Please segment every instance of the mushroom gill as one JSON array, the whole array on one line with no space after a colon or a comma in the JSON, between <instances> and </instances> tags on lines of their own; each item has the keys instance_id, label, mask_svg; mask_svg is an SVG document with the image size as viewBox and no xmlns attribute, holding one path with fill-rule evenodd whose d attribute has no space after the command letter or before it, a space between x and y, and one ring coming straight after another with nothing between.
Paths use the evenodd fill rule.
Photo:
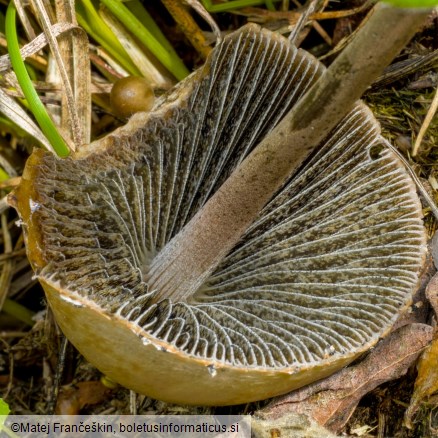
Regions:
<instances>
[{"instance_id":1,"label":"mushroom gill","mask_svg":"<svg viewBox=\"0 0 438 438\"><path fill-rule=\"evenodd\" d=\"M306 52L296 49L283 37L249 24L217 45L204 66L156 103L151 113L134 115L127 125L72 158L62 160L39 149L28 160L22 182L12 197L23 221L29 257L62 330L84 356L112 379L140 393L170 402L211 405L235 404L275 396L331 374L374 345L385 334L409 304L421 270L426 247L420 204L412 181L396 156L383 145L377 122L363 103L358 103L299 170L271 200L235 246L193 292L178 300L162 297L160 279L149 288L150 268L155 258L201 208L257 143L265 136L323 72L324 68Z\"/></svg>"}]
</instances>

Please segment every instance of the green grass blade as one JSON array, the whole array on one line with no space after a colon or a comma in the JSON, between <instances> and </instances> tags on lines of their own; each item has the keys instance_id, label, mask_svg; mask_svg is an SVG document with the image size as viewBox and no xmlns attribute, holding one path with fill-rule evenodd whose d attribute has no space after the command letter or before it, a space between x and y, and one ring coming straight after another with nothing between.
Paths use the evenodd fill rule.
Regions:
<instances>
[{"instance_id":1,"label":"green grass blade","mask_svg":"<svg viewBox=\"0 0 438 438\"><path fill-rule=\"evenodd\" d=\"M24 94L34 116L44 134L59 157L65 157L69 155L70 151L47 112L34 88L22 58L20 52L16 29L16 9L13 1L11 1L8 6L6 15L5 28L8 50L10 57L12 66Z\"/></svg>"},{"instance_id":2,"label":"green grass blade","mask_svg":"<svg viewBox=\"0 0 438 438\"><path fill-rule=\"evenodd\" d=\"M133 14L143 23L143 26L147 28L166 50L173 50L173 47L162 32L159 27L139 0L132 0L125 3L126 6L130 11Z\"/></svg>"},{"instance_id":3,"label":"green grass blade","mask_svg":"<svg viewBox=\"0 0 438 438\"><path fill-rule=\"evenodd\" d=\"M4 181L9 179L9 176L7 172L1 167L0 168L0 181Z\"/></svg>"},{"instance_id":4,"label":"green grass blade","mask_svg":"<svg viewBox=\"0 0 438 438\"><path fill-rule=\"evenodd\" d=\"M211 0L201 0L203 4L207 11L212 12L225 12L236 9L261 5L265 4L265 0L238 0L230 1L218 4L213 4ZM277 1L279 0L274 0Z\"/></svg>"},{"instance_id":5,"label":"green grass blade","mask_svg":"<svg viewBox=\"0 0 438 438\"><path fill-rule=\"evenodd\" d=\"M112 31L102 19L94 7L93 3L89 0L81 0L76 2L76 13L78 22L91 37L107 51L110 55L115 60L129 73L133 75L141 76L141 73L132 61L119 41Z\"/></svg>"},{"instance_id":6,"label":"green grass blade","mask_svg":"<svg viewBox=\"0 0 438 438\"><path fill-rule=\"evenodd\" d=\"M102 2L124 25L127 29L137 37L157 58L178 80L182 80L190 73L172 47L171 49L170 49L163 46L157 38L148 30L124 4L117 0L102 0Z\"/></svg>"}]
</instances>

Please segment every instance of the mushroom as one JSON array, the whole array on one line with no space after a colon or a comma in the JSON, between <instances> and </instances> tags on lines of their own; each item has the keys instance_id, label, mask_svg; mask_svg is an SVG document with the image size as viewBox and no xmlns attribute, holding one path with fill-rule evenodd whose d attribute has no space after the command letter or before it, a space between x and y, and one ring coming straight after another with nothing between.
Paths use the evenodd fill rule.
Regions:
<instances>
[{"instance_id":1,"label":"mushroom","mask_svg":"<svg viewBox=\"0 0 438 438\"><path fill-rule=\"evenodd\" d=\"M151 112L134 115L123 127L70 158L60 160L46 151L35 150L29 159L21 183L11 198L23 221L29 258L58 322L65 335L90 362L115 381L135 391L169 402L203 405L230 405L276 396L334 373L376 344L408 306L425 258L426 244L420 204L413 182L396 156L383 145L378 124L364 104L359 103L329 135L314 154L284 183L230 252L193 288L168 292L168 282L179 285L178 271L169 278L156 274L156 260L258 142L266 135L324 71L323 66L305 51L298 50L280 36L250 24L226 37L211 53L205 65L156 102Z\"/></svg>"},{"instance_id":2,"label":"mushroom","mask_svg":"<svg viewBox=\"0 0 438 438\"><path fill-rule=\"evenodd\" d=\"M133 76L127 76L116 81L111 89L110 98L111 106L116 115L123 118L132 116L134 113L142 111L148 111L152 108L154 100L154 93L150 83L146 78Z\"/></svg>"}]
</instances>

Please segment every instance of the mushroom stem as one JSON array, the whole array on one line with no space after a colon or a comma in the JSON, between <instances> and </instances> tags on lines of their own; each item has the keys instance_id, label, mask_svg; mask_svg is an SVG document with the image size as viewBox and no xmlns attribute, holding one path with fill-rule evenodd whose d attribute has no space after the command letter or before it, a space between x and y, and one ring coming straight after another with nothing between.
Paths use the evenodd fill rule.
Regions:
<instances>
[{"instance_id":1,"label":"mushroom stem","mask_svg":"<svg viewBox=\"0 0 438 438\"><path fill-rule=\"evenodd\" d=\"M235 170L227 180L177 236L172 239L153 260L148 283L151 290L155 290L154 302L167 298L176 301L196 301L194 294L237 242L274 194L352 108L355 103L372 82L408 42L432 9L400 9L383 4L376 6L375 11L356 37L308 92L277 126L248 156Z\"/></svg>"}]
</instances>

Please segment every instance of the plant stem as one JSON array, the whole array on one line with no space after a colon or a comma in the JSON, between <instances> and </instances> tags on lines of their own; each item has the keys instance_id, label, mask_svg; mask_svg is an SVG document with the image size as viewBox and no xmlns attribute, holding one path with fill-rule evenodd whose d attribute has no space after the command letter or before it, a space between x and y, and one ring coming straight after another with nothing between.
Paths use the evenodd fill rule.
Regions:
<instances>
[{"instance_id":1,"label":"plant stem","mask_svg":"<svg viewBox=\"0 0 438 438\"><path fill-rule=\"evenodd\" d=\"M363 93L413 36L416 30L424 21L430 11L426 9L406 10L378 4L372 16L350 44L299 102L238 167L228 179L178 235L168 243L153 261L150 272L149 287L157 291L154 300L159 301L165 297L175 301L188 300L218 265L225 255L230 251L273 195L329 133L348 113Z\"/></svg>"}]
</instances>

